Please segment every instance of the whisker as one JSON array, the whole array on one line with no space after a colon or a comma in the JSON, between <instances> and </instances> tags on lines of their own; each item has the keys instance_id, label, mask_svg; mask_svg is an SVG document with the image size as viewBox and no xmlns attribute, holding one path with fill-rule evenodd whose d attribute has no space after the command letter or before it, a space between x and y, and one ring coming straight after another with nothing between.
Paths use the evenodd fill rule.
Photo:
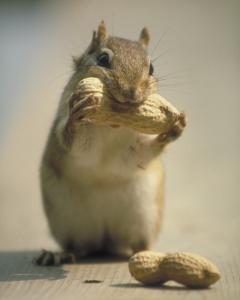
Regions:
<instances>
[{"instance_id":1,"label":"whisker","mask_svg":"<svg viewBox=\"0 0 240 300\"><path fill-rule=\"evenodd\" d=\"M174 86L175 87L180 85L178 84L174 83L176 84L159 84L160 87L169 87L172 86L170 87Z\"/></svg>"},{"instance_id":2,"label":"whisker","mask_svg":"<svg viewBox=\"0 0 240 300\"><path fill-rule=\"evenodd\" d=\"M152 60L153 63L159 59L161 57L169 52L169 49L166 50L161 53L161 54L154 58Z\"/></svg>"},{"instance_id":3,"label":"whisker","mask_svg":"<svg viewBox=\"0 0 240 300\"><path fill-rule=\"evenodd\" d=\"M171 87L172 87L189 86L190 82L191 81L184 80L178 81L180 82L175 81L170 83L168 78L160 77L156 77L154 82L150 82L150 87L157 83L160 88Z\"/></svg>"},{"instance_id":4,"label":"whisker","mask_svg":"<svg viewBox=\"0 0 240 300\"><path fill-rule=\"evenodd\" d=\"M166 78L159 78L155 81L159 82L169 80Z\"/></svg>"},{"instance_id":5,"label":"whisker","mask_svg":"<svg viewBox=\"0 0 240 300\"><path fill-rule=\"evenodd\" d=\"M163 77L168 78L172 77L171 78L173 79L176 78L180 78L178 77L183 75L186 76L188 74L189 70L188 68L182 68L184 69L175 70L175 71L164 74ZM160 76L155 76L158 77ZM155 65L154 67L156 67Z\"/></svg>"},{"instance_id":6,"label":"whisker","mask_svg":"<svg viewBox=\"0 0 240 300\"><path fill-rule=\"evenodd\" d=\"M161 76L157 75L156 77L155 75L155 79L161 80L165 80L169 78L168 77L167 75L163 75Z\"/></svg>"},{"instance_id":7,"label":"whisker","mask_svg":"<svg viewBox=\"0 0 240 300\"><path fill-rule=\"evenodd\" d=\"M156 44L150 53L150 55L151 57L159 45L160 43L166 35L166 33L170 30L166 30L165 33L164 31L160 38L157 42Z\"/></svg>"}]
</instances>

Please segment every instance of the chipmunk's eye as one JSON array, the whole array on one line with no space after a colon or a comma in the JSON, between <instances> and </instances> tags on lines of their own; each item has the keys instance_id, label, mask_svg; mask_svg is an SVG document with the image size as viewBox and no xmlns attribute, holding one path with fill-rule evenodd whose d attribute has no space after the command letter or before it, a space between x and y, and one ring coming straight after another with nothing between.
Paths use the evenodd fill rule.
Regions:
<instances>
[{"instance_id":1,"label":"chipmunk's eye","mask_svg":"<svg viewBox=\"0 0 240 300\"><path fill-rule=\"evenodd\" d=\"M97 64L102 67L108 68L112 67L110 65L110 58L108 53L104 52L100 54L97 58Z\"/></svg>"},{"instance_id":2,"label":"chipmunk's eye","mask_svg":"<svg viewBox=\"0 0 240 300\"><path fill-rule=\"evenodd\" d=\"M154 69L152 63L150 63L149 72L150 77L152 74L153 76Z\"/></svg>"}]
</instances>

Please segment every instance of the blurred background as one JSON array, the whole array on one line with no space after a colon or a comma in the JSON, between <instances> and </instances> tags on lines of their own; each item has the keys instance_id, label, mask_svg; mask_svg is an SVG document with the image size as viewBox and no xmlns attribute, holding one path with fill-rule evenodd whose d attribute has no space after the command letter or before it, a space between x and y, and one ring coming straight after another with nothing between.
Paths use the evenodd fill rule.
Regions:
<instances>
[{"instance_id":1,"label":"blurred background","mask_svg":"<svg viewBox=\"0 0 240 300\"><path fill-rule=\"evenodd\" d=\"M149 51L154 62L155 74L163 79L160 82L160 94L164 96L187 114L188 126L181 139L169 147L163 156L166 172L166 199L164 227L157 248L168 251L181 250L208 252L225 251L230 247L239 246L239 208L239 159L240 63L240 0L224 0L199 1L195 0L123 1L92 0L66 1L37 1L0 1L0 16L0 161L0 250L54 248L55 244L49 234L40 199L38 176L39 163L50 125L53 119L61 93L72 71L72 55L80 55L87 47L93 31L103 18L111 34L136 40L143 26L147 26L151 34L151 43ZM208 242L208 251L204 248Z\"/></svg>"}]
</instances>

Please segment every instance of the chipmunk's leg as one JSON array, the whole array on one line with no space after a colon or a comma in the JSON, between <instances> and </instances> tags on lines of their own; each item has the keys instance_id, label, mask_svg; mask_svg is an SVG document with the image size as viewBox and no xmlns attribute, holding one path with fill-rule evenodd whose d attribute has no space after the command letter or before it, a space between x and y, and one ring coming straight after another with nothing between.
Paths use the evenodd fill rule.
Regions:
<instances>
[{"instance_id":1,"label":"chipmunk's leg","mask_svg":"<svg viewBox=\"0 0 240 300\"><path fill-rule=\"evenodd\" d=\"M131 146L131 149L134 155L135 154L135 164L139 166L144 168L150 161L158 156L168 144L174 141L181 136L183 130L186 125L185 114L181 113L178 120L177 121L173 126L173 127L166 132L161 134L152 139L141 140L141 139L136 142L136 144Z\"/></svg>"},{"instance_id":2,"label":"chipmunk's leg","mask_svg":"<svg viewBox=\"0 0 240 300\"><path fill-rule=\"evenodd\" d=\"M65 263L75 263L77 259L75 255L73 253L63 252L53 252L45 250L41 250L43 251L37 257L33 259L33 263L36 265L43 266L58 266Z\"/></svg>"},{"instance_id":3,"label":"chipmunk's leg","mask_svg":"<svg viewBox=\"0 0 240 300\"><path fill-rule=\"evenodd\" d=\"M139 241L139 242L133 245L128 245L120 244L112 245L108 251L110 254L115 256L125 258L129 257L135 253L141 251L149 250L151 248L149 242L145 240L141 241Z\"/></svg>"}]
</instances>

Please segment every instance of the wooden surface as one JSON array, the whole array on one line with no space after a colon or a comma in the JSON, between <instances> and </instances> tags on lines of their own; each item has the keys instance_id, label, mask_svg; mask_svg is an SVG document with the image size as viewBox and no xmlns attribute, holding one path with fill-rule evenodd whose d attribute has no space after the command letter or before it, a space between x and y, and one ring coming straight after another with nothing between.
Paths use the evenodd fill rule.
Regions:
<instances>
[{"instance_id":1,"label":"wooden surface","mask_svg":"<svg viewBox=\"0 0 240 300\"><path fill-rule=\"evenodd\" d=\"M127 262L101 258L95 259L88 259L74 265L67 265L60 267L40 267L34 266L31 262L32 258L37 255L37 251L9 251L0 253L0 298L5 300L10 299L65 299L69 300L74 299L187 299L221 299L232 300L239 299L240 293L239 280L240 264L239 253L225 252L225 255L219 251L212 255L207 254L220 268L222 275L221 280L210 289L200 290L190 290L174 283L170 283L162 287L145 287L135 281L130 275L128 271ZM92 284L91 281L99 281Z\"/></svg>"}]
</instances>

